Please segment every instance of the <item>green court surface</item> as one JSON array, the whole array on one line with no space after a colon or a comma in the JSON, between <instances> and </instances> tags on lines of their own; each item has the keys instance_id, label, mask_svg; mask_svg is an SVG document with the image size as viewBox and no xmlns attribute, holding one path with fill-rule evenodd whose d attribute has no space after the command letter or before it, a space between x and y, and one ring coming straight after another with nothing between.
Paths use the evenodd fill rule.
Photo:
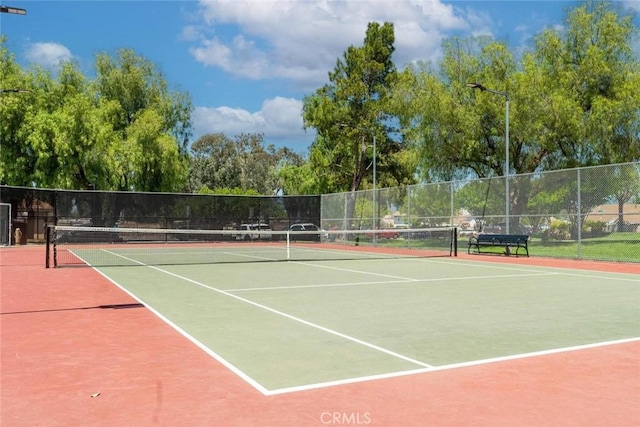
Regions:
<instances>
[{"instance_id":1,"label":"green court surface","mask_svg":"<svg viewBox=\"0 0 640 427\"><path fill-rule=\"evenodd\" d=\"M640 277L636 275L538 267L448 258L393 258L395 259L267 262L146 266L142 261L136 266L100 267L99 271L265 395L380 377L408 374L469 364L482 363L513 357L522 357L625 340L637 340L640 335Z\"/></svg>"}]
</instances>

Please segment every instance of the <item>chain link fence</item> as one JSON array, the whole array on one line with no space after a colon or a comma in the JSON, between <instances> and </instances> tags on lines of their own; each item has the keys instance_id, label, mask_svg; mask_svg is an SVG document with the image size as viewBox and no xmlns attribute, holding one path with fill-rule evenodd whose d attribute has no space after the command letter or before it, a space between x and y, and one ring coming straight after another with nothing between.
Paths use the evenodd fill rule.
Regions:
<instances>
[{"instance_id":1,"label":"chain link fence","mask_svg":"<svg viewBox=\"0 0 640 427\"><path fill-rule=\"evenodd\" d=\"M633 262L640 262L640 162L509 176L509 195L507 199L505 177L496 177L388 188L322 195L321 226L326 229L416 228L452 225L458 227L461 249L466 247L466 238L478 233L529 234L532 255L569 258Z\"/></svg>"},{"instance_id":2,"label":"chain link fence","mask_svg":"<svg viewBox=\"0 0 640 427\"><path fill-rule=\"evenodd\" d=\"M4 186L0 186L0 202L8 206L11 217L0 224L10 224L11 229L0 232L16 235L16 229L20 229L20 240L14 239L11 244L44 243L47 225L103 227L209 230L238 229L244 224L261 224L276 231L285 230L291 225L298 222L320 223L320 196L258 196L123 192L57 190Z\"/></svg>"},{"instance_id":3,"label":"chain link fence","mask_svg":"<svg viewBox=\"0 0 640 427\"><path fill-rule=\"evenodd\" d=\"M466 248L466 238L478 233L529 234L532 255L569 258L640 262L640 162L509 176L509 197L506 193L505 177L456 181L313 196L228 196L181 194L89 191L69 191L0 186L0 202L5 204L11 218L2 222L2 235L19 236L20 241L12 240L12 244L43 243L47 224L155 228L226 229L247 222L265 222L274 230L283 230L297 222L319 223L324 230L382 229L454 226L458 228L460 249Z\"/></svg>"}]
</instances>

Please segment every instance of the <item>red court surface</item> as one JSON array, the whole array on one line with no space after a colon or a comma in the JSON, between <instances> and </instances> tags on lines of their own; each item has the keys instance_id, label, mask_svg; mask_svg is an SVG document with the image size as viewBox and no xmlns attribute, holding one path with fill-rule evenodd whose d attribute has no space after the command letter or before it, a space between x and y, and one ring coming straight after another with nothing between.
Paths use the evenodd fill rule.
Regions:
<instances>
[{"instance_id":1,"label":"red court surface","mask_svg":"<svg viewBox=\"0 0 640 427\"><path fill-rule=\"evenodd\" d=\"M547 355L271 396L262 395L91 268L45 269L43 247L0 248L1 365L0 424L4 426L156 426L312 426L337 425L423 426L640 426L640 341ZM640 265L573 262L540 259L472 256L474 260L541 264L555 267L566 266L588 269L640 273Z\"/></svg>"}]
</instances>

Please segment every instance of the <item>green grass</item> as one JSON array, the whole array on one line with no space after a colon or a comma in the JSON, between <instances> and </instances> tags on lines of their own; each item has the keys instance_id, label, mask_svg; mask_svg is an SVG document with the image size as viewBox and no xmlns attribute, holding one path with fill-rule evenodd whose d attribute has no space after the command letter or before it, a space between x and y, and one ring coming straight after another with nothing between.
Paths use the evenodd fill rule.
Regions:
<instances>
[{"instance_id":1,"label":"green grass","mask_svg":"<svg viewBox=\"0 0 640 427\"><path fill-rule=\"evenodd\" d=\"M580 248L579 249L577 241L543 241L539 239L533 238L529 245L531 255L540 256L572 258L577 258L581 249L581 258L608 260L640 262L640 233L612 233L606 236L595 238L582 239Z\"/></svg>"},{"instance_id":2,"label":"green grass","mask_svg":"<svg viewBox=\"0 0 640 427\"><path fill-rule=\"evenodd\" d=\"M562 241L550 240L544 241L537 237L532 237L529 243L529 250L530 256L535 256L578 259L576 258L628 262L640 262L640 233L612 233L606 236L595 238L583 238L579 249L578 241ZM482 247L482 253L504 254L504 247ZM466 251L468 239L460 239L458 245L460 251ZM520 249L520 254L524 253Z\"/></svg>"},{"instance_id":3,"label":"green grass","mask_svg":"<svg viewBox=\"0 0 640 427\"><path fill-rule=\"evenodd\" d=\"M538 237L532 237L529 243L529 252L531 256L566 258L574 259L578 258L627 262L640 262L640 233L616 232L601 237L593 238L583 238L579 249L577 241L569 240L564 241L550 240L544 241ZM413 240L408 241L404 239L380 239L376 240L378 246L394 247L400 248L408 246L415 249L440 248L446 247L448 243L444 240L437 239ZM482 253L504 254L504 247L482 247ZM462 252L467 252L468 238L460 238L457 249ZM368 245L372 244L370 236L364 236L359 240L359 244ZM524 250L520 250L518 254L523 254Z\"/></svg>"}]
</instances>

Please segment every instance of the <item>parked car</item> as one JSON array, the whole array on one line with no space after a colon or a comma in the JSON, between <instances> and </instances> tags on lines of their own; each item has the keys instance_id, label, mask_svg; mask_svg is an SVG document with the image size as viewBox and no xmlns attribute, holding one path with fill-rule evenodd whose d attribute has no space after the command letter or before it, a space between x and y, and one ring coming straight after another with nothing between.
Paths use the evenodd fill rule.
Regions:
<instances>
[{"instance_id":1,"label":"parked car","mask_svg":"<svg viewBox=\"0 0 640 427\"><path fill-rule=\"evenodd\" d=\"M242 240L246 241L257 240L272 240L271 228L267 224L261 223L259 224L241 224L238 228L239 232L236 234L234 236L236 240ZM255 232L260 230L260 233Z\"/></svg>"},{"instance_id":2,"label":"parked car","mask_svg":"<svg viewBox=\"0 0 640 427\"><path fill-rule=\"evenodd\" d=\"M481 233L486 234L501 234L503 229L500 225L499 225L488 224L481 227Z\"/></svg>"},{"instance_id":3,"label":"parked car","mask_svg":"<svg viewBox=\"0 0 640 427\"><path fill-rule=\"evenodd\" d=\"M378 231L374 233L372 232L366 232L366 235L373 237L375 233L376 240L377 239L395 239L399 237L400 235L399 231L392 228L385 228L381 229L378 229Z\"/></svg>"},{"instance_id":4,"label":"parked car","mask_svg":"<svg viewBox=\"0 0 640 427\"><path fill-rule=\"evenodd\" d=\"M289 231L294 232L289 235L289 239L292 241L321 241L328 238L328 233L326 232L316 225L311 223L301 223L297 224L294 224L289 227ZM310 233L306 234L304 233L305 231Z\"/></svg>"},{"instance_id":5,"label":"parked car","mask_svg":"<svg viewBox=\"0 0 640 427\"><path fill-rule=\"evenodd\" d=\"M510 233L513 234L524 234L531 235L533 230L531 226L529 226L522 224L518 224L517 227L510 227ZM505 233L507 228L507 223L501 222L503 223L498 223L498 225L501 229Z\"/></svg>"},{"instance_id":6,"label":"parked car","mask_svg":"<svg viewBox=\"0 0 640 427\"><path fill-rule=\"evenodd\" d=\"M431 230L421 230L417 229L416 231L412 231L409 236L410 238L415 239L425 239L431 237Z\"/></svg>"}]
</instances>

